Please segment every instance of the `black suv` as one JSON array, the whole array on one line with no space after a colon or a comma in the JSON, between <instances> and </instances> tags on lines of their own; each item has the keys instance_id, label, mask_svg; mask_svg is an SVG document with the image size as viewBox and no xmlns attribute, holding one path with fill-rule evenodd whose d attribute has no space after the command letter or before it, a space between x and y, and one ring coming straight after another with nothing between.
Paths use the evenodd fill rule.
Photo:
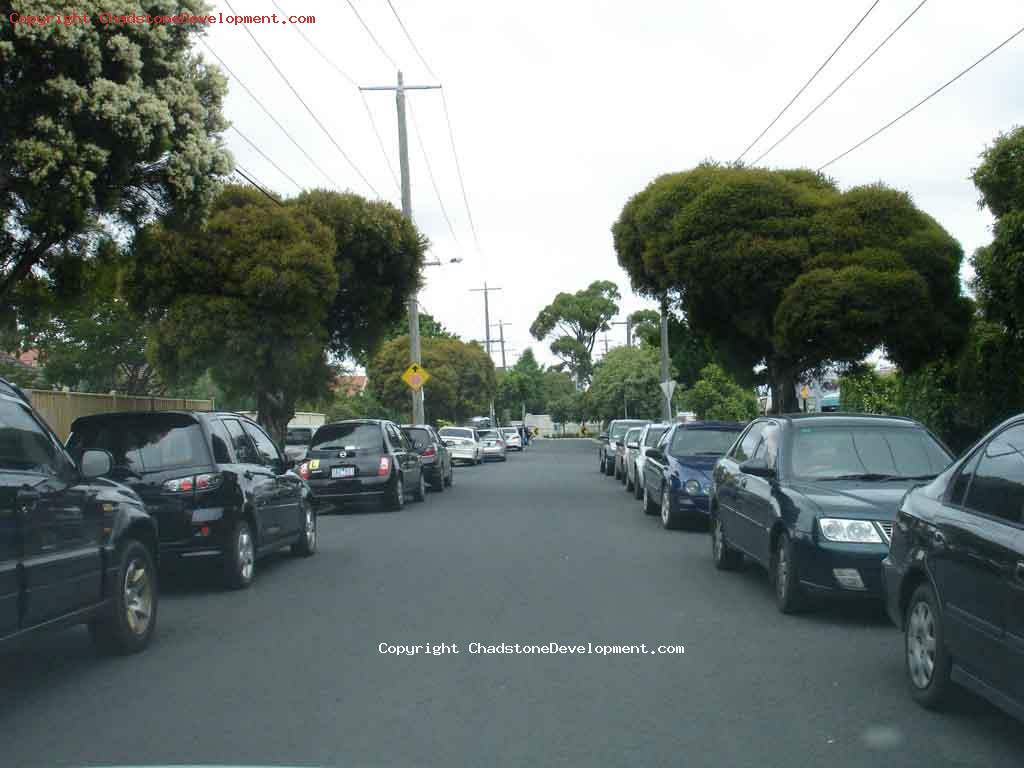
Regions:
<instances>
[{"instance_id":1,"label":"black suv","mask_svg":"<svg viewBox=\"0 0 1024 768\"><path fill-rule=\"evenodd\" d=\"M40 632L86 622L97 645L102 649L125 654L146 648L156 629L158 597L157 560L157 526L136 494L121 485L98 478L111 468L111 456L101 451L86 451L77 466L55 435L33 409L20 389L0 379L0 647L11 646Z\"/></svg>"},{"instance_id":2,"label":"black suv","mask_svg":"<svg viewBox=\"0 0 1024 768\"><path fill-rule=\"evenodd\" d=\"M425 480L420 457L411 439L391 421L362 419L337 422L320 426L313 437L306 459L299 467L299 475L309 483L316 504L326 506L344 502L368 500L378 501L385 509L399 510L404 506L406 495L411 493L416 502L425 500Z\"/></svg>"},{"instance_id":3,"label":"black suv","mask_svg":"<svg viewBox=\"0 0 1024 768\"><path fill-rule=\"evenodd\" d=\"M911 490L902 502L883 570L887 609L894 622L904 630L906 667L911 695L925 707L939 707L951 691L950 681L961 684L1019 718L1024 720L1024 414L998 426L934 481Z\"/></svg>"},{"instance_id":4,"label":"black suv","mask_svg":"<svg viewBox=\"0 0 1024 768\"><path fill-rule=\"evenodd\" d=\"M74 457L89 449L102 449L113 455L112 477L135 490L158 521L161 558L170 565L211 558L222 561L226 583L233 588L245 588L252 582L257 558L289 545L295 555L312 556L316 547L317 521L306 484L292 471L274 443L256 423L237 414L184 411L99 414L80 418L74 422L67 446Z\"/></svg>"},{"instance_id":5,"label":"black suv","mask_svg":"<svg viewBox=\"0 0 1024 768\"><path fill-rule=\"evenodd\" d=\"M402 430L412 441L420 456L423 473L432 490L436 492L443 492L444 488L453 484L453 467L451 453L448 446L431 425L404 425Z\"/></svg>"}]
</instances>

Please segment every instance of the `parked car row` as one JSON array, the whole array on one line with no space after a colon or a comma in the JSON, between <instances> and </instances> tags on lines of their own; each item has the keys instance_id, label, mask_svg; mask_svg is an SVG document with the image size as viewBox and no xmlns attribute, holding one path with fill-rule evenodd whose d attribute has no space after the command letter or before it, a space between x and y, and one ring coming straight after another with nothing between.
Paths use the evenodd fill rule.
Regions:
<instances>
[{"instance_id":1,"label":"parked car row","mask_svg":"<svg viewBox=\"0 0 1024 768\"><path fill-rule=\"evenodd\" d=\"M693 422L673 425L614 421L600 437L598 455L600 471L620 476L627 490L640 497L644 512L659 515L665 529L708 526L713 563L720 571L737 570L746 559L765 569L773 584L777 607L786 614L804 610L825 599L884 599L889 616L904 633L904 657L911 696L926 707L938 707L948 698L953 682L970 689L1024 720L1024 414L999 426L958 459L925 427L911 419L853 414L829 413L761 417L749 423Z\"/></svg>"}]
</instances>

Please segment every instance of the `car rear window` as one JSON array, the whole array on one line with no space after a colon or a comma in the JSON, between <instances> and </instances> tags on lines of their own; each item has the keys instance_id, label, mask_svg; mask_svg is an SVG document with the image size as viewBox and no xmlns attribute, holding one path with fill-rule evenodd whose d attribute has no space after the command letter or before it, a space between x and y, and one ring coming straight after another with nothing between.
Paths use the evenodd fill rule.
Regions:
<instances>
[{"instance_id":1,"label":"car rear window","mask_svg":"<svg viewBox=\"0 0 1024 768\"><path fill-rule=\"evenodd\" d=\"M286 433L285 441L286 445L291 445L306 446L310 444L313 432L313 428L289 428Z\"/></svg>"},{"instance_id":2,"label":"car rear window","mask_svg":"<svg viewBox=\"0 0 1024 768\"><path fill-rule=\"evenodd\" d=\"M675 431L668 452L675 456L724 455L736 439L741 430L693 428L688 429L680 428Z\"/></svg>"},{"instance_id":3,"label":"car rear window","mask_svg":"<svg viewBox=\"0 0 1024 768\"><path fill-rule=\"evenodd\" d=\"M628 430L639 426L642 427L644 423L642 422L618 422L612 426L609 433L610 437L618 438L623 436Z\"/></svg>"},{"instance_id":4,"label":"car rear window","mask_svg":"<svg viewBox=\"0 0 1024 768\"><path fill-rule=\"evenodd\" d=\"M405 431L413 442L414 447L418 449L423 448L433 443L433 438L427 429L419 428L407 428Z\"/></svg>"},{"instance_id":5,"label":"car rear window","mask_svg":"<svg viewBox=\"0 0 1024 768\"><path fill-rule=\"evenodd\" d=\"M889 427L878 425L864 426L800 426L795 429L790 460L794 476L811 479L832 479L848 475L879 474L907 477L915 477L938 474L952 459L937 441L924 429L912 427Z\"/></svg>"},{"instance_id":6,"label":"car rear window","mask_svg":"<svg viewBox=\"0 0 1024 768\"><path fill-rule=\"evenodd\" d=\"M133 416L104 419L92 419L74 424L68 447L77 460L85 450L100 449L112 453L114 465L127 468L139 473L157 472L172 468L210 464L210 454L204 441L200 425L189 416L177 414L160 414L145 417Z\"/></svg>"},{"instance_id":7,"label":"car rear window","mask_svg":"<svg viewBox=\"0 0 1024 768\"><path fill-rule=\"evenodd\" d=\"M366 423L343 423L320 427L314 435L310 446L310 450L343 450L351 448L362 450L383 450L383 435L379 425Z\"/></svg>"},{"instance_id":8,"label":"car rear window","mask_svg":"<svg viewBox=\"0 0 1024 768\"><path fill-rule=\"evenodd\" d=\"M481 440L490 439L500 439L500 435L496 431L492 430L482 430L478 432L478 436Z\"/></svg>"},{"instance_id":9,"label":"car rear window","mask_svg":"<svg viewBox=\"0 0 1024 768\"><path fill-rule=\"evenodd\" d=\"M440 433L442 436L455 437L470 439L474 439L474 431L470 429L445 427L447 428L442 428Z\"/></svg>"}]
</instances>

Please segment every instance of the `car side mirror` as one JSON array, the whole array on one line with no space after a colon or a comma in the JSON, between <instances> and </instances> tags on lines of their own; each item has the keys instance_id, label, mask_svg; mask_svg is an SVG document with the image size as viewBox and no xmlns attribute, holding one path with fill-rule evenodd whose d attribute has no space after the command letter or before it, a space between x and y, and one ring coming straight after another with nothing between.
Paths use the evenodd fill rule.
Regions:
<instances>
[{"instance_id":1,"label":"car side mirror","mask_svg":"<svg viewBox=\"0 0 1024 768\"><path fill-rule=\"evenodd\" d=\"M639 443L637 442L630 442L625 446L629 449L634 449L634 450L639 448Z\"/></svg>"},{"instance_id":2,"label":"car side mirror","mask_svg":"<svg viewBox=\"0 0 1024 768\"><path fill-rule=\"evenodd\" d=\"M746 474L768 479L776 477L776 473L774 468L770 467L764 458L756 457L745 461L739 464L739 470Z\"/></svg>"},{"instance_id":3,"label":"car side mirror","mask_svg":"<svg viewBox=\"0 0 1024 768\"><path fill-rule=\"evenodd\" d=\"M599 435L599 439L603 441L607 440L609 436L607 432L601 432Z\"/></svg>"},{"instance_id":4,"label":"car side mirror","mask_svg":"<svg viewBox=\"0 0 1024 768\"><path fill-rule=\"evenodd\" d=\"M111 454L105 450L90 449L83 452L80 463L80 469L83 476L87 479L94 479L100 477L109 473L113 466L113 460Z\"/></svg>"}]
</instances>

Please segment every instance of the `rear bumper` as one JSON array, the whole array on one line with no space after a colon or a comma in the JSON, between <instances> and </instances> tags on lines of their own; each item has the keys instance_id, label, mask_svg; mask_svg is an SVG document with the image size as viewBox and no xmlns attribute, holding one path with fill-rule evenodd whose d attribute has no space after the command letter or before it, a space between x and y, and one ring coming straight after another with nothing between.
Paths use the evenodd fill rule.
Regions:
<instances>
[{"instance_id":1,"label":"rear bumper","mask_svg":"<svg viewBox=\"0 0 1024 768\"><path fill-rule=\"evenodd\" d=\"M794 540L793 544L798 563L801 585L809 592L828 597L880 599L884 596L882 577L882 562L889 550L885 544L849 544L818 541L807 538ZM839 583L835 574L836 569L856 571L863 585L862 589L846 587Z\"/></svg>"},{"instance_id":2,"label":"rear bumper","mask_svg":"<svg viewBox=\"0 0 1024 768\"><path fill-rule=\"evenodd\" d=\"M368 498L378 498L386 494L392 478L388 476L372 476L335 480L327 479L307 481L311 491L312 501L314 505L326 504L348 500L352 500Z\"/></svg>"},{"instance_id":3,"label":"rear bumper","mask_svg":"<svg viewBox=\"0 0 1024 768\"><path fill-rule=\"evenodd\" d=\"M467 446L463 447L453 447L449 449L451 457L453 461L460 461L475 462L479 457L477 449L471 446Z\"/></svg>"},{"instance_id":4,"label":"rear bumper","mask_svg":"<svg viewBox=\"0 0 1024 768\"><path fill-rule=\"evenodd\" d=\"M223 507L194 510L189 538L170 540L160 540L159 545L159 553L161 564L179 564L191 561L212 558L222 555L236 518L235 514L225 514Z\"/></svg>"}]
</instances>

